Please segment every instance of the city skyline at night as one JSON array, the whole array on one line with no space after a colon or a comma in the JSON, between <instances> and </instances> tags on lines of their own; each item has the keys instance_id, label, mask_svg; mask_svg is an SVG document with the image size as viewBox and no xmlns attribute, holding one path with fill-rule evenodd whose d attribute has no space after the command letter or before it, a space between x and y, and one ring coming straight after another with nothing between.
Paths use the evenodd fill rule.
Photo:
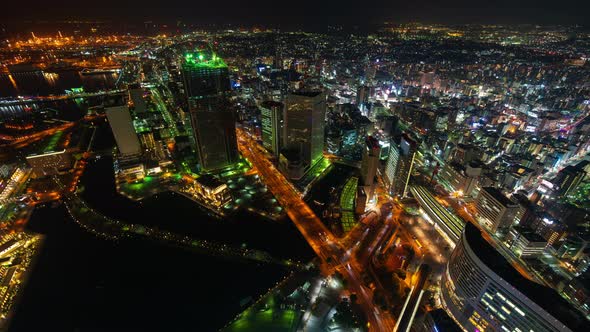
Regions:
<instances>
[{"instance_id":1,"label":"city skyline at night","mask_svg":"<svg viewBox=\"0 0 590 332\"><path fill-rule=\"evenodd\" d=\"M0 331L91 331L456 332L539 332L584 331L590 318L590 33L584 16L589 4L575 1L424 2L249 2L193 3L181 1L124 3L107 0L100 3L56 2L0 5L0 200Z\"/></svg>"}]
</instances>

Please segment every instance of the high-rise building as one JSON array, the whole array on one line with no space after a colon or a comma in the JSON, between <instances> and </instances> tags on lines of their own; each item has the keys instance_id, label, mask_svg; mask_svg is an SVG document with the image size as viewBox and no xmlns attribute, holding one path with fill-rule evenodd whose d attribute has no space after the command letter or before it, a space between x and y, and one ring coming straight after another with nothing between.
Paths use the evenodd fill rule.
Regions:
<instances>
[{"instance_id":1,"label":"high-rise building","mask_svg":"<svg viewBox=\"0 0 590 332\"><path fill-rule=\"evenodd\" d=\"M356 100L356 104L359 109L364 114L366 114L367 107L369 102L370 89L367 85L362 85L358 87L357 91Z\"/></svg>"},{"instance_id":2,"label":"high-rise building","mask_svg":"<svg viewBox=\"0 0 590 332\"><path fill-rule=\"evenodd\" d=\"M514 202L508 198L501 192L497 189L492 187L484 187L480 190L475 203L477 220L487 229L493 233L500 231L504 231L508 230L515 220L516 215L519 210L519 204Z\"/></svg>"},{"instance_id":3,"label":"high-rise building","mask_svg":"<svg viewBox=\"0 0 590 332\"><path fill-rule=\"evenodd\" d=\"M369 201L373 198L375 183L375 177L379 166L380 154L380 145L378 140L374 137L368 136L365 142L366 144L362 159L361 168L361 184L367 194Z\"/></svg>"},{"instance_id":4,"label":"high-rise building","mask_svg":"<svg viewBox=\"0 0 590 332\"><path fill-rule=\"evenodd\" d=\"M185 60L182 66L182 70L184 82L184 88L188 97L197 99L206 96L218 95L231 90L228 67L223 60L219 57L210 49L201 49L193 53L189 53L185 55Z\"/></svg>"},{"instance_id":5,"label":"high-rise building","mask_svg":"<svg viewBox=\"0 0 590 332\"><path fill-rule=\"evenodd\" d=\"M555 185L554 188L560 196L566 196L574 191L585 177L586 173L583 168L575 166L569 165L562 169L552 181Z\"/></svg>"},{"instance_id":6,"label":"high-rise building","mask_svg":"<svg viewBox=\"0 0 590 332\"><path fill-rule=\"evenodd\" d=\"M400 151L398 146L393 142L391 142L389 150L389 154L386 165L384 174L383 175L383 179L387 187L390 192L393 184L394 183L400 157Z\"/></svg>"},{"instance_id":7,"label":"high-rise building","mask_svg":"<svg viewBox=\"0 0 590 332\"><path fill-rule=\"evenodd\" d=\"M237 146L237 140L235 128L235 116L228 99L222 96L210 96L190 101L191 115L191 122L195 139L200 168L204 171L214 171L223 169L237 162L239 157Z\"/></svg>"},{"instance_id":8,"label":"high-rise building","mask_svg":"<svg viewBox=\"0 0 590 332\"><path fill-rule=\"evenodd\" d=\"M479 228L468 222L460 240L451 255L441 281L441 301L446 311L465 331L548 332L582 331L587 325L586 319L571 306L554 290L534 282L522 276L498 251L483 238Z\"/></svg>"},{"instance_id":9,"label":"high-rise building","mask_svg":"<svg viewBox=\"0 0 590 332\"><path fill-rule=\"evenodd\" d=\"M261 114L262 138L263 146L277 157L280 152L281 145L280 142L283 119L282 117L283 109L283 103L272 101L264 101L260 107Z\"/></svg>"},{"instance_id":10,"label":"high-rise building","mask_svg":"<svg viewBox=\"0 0 590 332\"><path fill-rule=\"evenodd\" d=\"M106 114L118 147L119 154L125 157L135 155L139 155L141 152L141 146L133 125L129 110L127 106L118 106L114 107L110 107L106 109Z\"/></svg>"},{"instance_id":11,"label":"high-rise building","mask_svg":"<svg viewBox=\"0 0 590 332\"><path fill-rule=\"evenodd\" d=\"M407 196L409 182L413 169L417 147L417 143L406 134L403 134L399 148L396 144L392 143L390 149L390 154L386 166L384 180L389 189L390 194L402 197Z\"/></svg>"},{"instance_id":12,"label":"high-rise building","mask_svg":"<svg viewBox=\"0 0 590 332\"><path fill-rule=\"evenodd\" d=\"M145 92L143 88L138 84L133 84L129 86L128 91L129 99L135 113L141 113L147 111L147 104L144 98L144 94Z\"/></svg>"},{"instance_id":13,"label":"high-rise building","mask_svg":"<svg viewBox=\"0 0 590 332\"><path fill-rule=\"evenodd\" d=\"M324 141L324 134L326 107L326 98L324 93L320 91L297 91L289 94L286 99L286 106L284 114L284 143L286 148L298 150L303 167L307 168L313 165L323 157Z\"/></svg>"},{"instance_id":14,"label":"high-rise building","mask_svg":"<svg viewBox=\"0 0 590 332\"><path fill-rule=\"evenodd\" d=\"M187 54L182 69L185 93L187 95L193 133L196 145L200 169L204 171L213 171L220 170L231 165L239 159L235 129L235 116L227 95L230 90L229 71L223 60L210 50L202 49L192 53Z\"/></svg>"},{"instance_id":15,"label":"high-rise building","mask_svg":"<svg viewBox=\"0 0 590 332\"><path fill-rule=\"evenodd\" d=\"M439 174L439 178L444 185L461 196L471 196L476 188L477 182L482 170L481 166L473 162L465 166L455 162L446 162Z\"/></svg>"}]
</instances>

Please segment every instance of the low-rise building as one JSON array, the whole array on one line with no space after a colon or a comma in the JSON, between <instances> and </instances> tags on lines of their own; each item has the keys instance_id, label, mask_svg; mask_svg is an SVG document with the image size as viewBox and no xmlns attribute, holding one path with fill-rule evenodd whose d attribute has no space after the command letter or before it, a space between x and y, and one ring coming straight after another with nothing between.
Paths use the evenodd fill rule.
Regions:
<instances>
[{"instance_id":1,"label":"low-rise building","mask_svg":"<svg viewBox=\"0 0 590 332\"><path fill-rule=\"evenodd\" d=\"M40 154L34 154L26 157L27 162L32 169L33 175L36 178L40 178L59 174L70 170L73 166L75 161L71 154L64 149L63 151L51 152Z\"/></svg>"},{"instance_id":2,"label":"low-rise building","mask_svg":"<svg viewBox=\"0 0 590 332\"><path fill-rule=\"evenodd\" d=\"M231 195L228 186L222 182L218 179L211 175L203 175L196 179L194 186L196 196L204 200L206 204L219 208L223 207L223 206L231 201Z\"/></svg>"},{"instance_id":3,"label":"low-rise building","mask_svg":"<svg viewBox=\"0 0 590 332\"><path fill-rule=\"evenodd\" d=\"M519 205L508 198L501 192L497 189L492 187L483 187L478 194L476 201L476 209L478 221L488 230L493 233L500 231L507 231L513 223L519 208Z\"/></svg>"},{"instance_id":4,"label":"low-rise building","mask_svg":"<svg viewBox=\"0 0 590 332\"><path fill-rule=\"evenodd\" d=\"M510 248L518 257L529 258L539 257L544 251L548 244L544 238L529 228L521 227L513 227L510 232L509 237Z\"/></svg>"}]
</instances>

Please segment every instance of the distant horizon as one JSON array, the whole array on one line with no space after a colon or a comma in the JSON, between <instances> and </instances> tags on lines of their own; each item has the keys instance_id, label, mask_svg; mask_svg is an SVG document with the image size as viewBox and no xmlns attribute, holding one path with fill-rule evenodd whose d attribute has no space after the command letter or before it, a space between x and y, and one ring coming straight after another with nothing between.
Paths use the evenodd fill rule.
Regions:
<instances>
[{"instance_id":1,"label":"distant horizon","mask_svg":"<svg viewBox=\"0 0 590 332\"><path fill-rule=\"evenodd\" d=\"M523 23L451 23L428 21L385 21L376 23L359 25L358 24L322 23L303 25L287 23L280 24L274 23L196 23L170 19L154 20L148 19L141 21L124 22L114 19L66 19L53 21L38 19L17 21L5 21L0 24L0 34L3 27L8 35L34 32L40 34L54 33L61 28L66 31L78 28L83 29L88 29L93 25L105 28L100 32L117 33L130 33L145 34L146 32L153 33L158 30L176 33L185 33L193 31L203 30L212 32L235 29L261 29L276 30L284 32L336 32L341 31L347 33L371 33L388 26L401 26L415 24L429 26L467 27L472 26L490 26L518 28L539 28L543 29L552 28L568 28L583 31L590 31L590 24L567 24L555 23L551 24ZM146 24L156 25L147 30Z\"/></svg>"},{"instance_id":2,"label":"distant horizon","mask_svg":"<svg viewBox=\"0 0 590 332\"><path fill-rule=\"evenodd\" d=\"M590 2L578 0L562 0L558 2L549 0L499 0L492 2L482 2L463 0L450 0L443 2L432 0L423 0L419 2L392 0L374 0L370 2L339 0L283 2L266 0L206 2L200 3L183 0L169 0L165 2L152 0L136 1L126 1L104 0L99 3L83 3L71 0L59 0L49 3L39 0L32 0L28 2L9 2L1 5L0 18L2 22L21 23L25 21L38 21L56 22L66 20L95 20L137 24L149 21L172 23L178 21L201 25L221 24L278 26L296 26L302 28L335 24L349 26L369 26L388 21L404 23L411 22L421 22L429 24L510 24L565 25L588 24L587 14L590 10Z\"/></svg>"}]
</instances>

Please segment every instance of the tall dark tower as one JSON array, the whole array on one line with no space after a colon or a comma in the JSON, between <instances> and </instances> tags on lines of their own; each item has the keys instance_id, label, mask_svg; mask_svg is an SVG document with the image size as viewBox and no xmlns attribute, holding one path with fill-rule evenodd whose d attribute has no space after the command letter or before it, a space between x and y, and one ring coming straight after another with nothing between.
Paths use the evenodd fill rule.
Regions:
<instances>
[{"instance_id":1,"label":"tall dark tower","mask_svg":"<svg viewBox=\"0 0 590 332\"><path fill-rule=\"evenodd\" d=\"M185 55L185 61L182 67L185 91L187 95L193 133L195 139L198 158L201 170L206 171L215 171L228 167L237 161L239 156L235 128L235 116L230 104L228 96L230 89L229 73L227 65L212 51L208 49L203 49Z\"/></svg>"}]
</instances>

